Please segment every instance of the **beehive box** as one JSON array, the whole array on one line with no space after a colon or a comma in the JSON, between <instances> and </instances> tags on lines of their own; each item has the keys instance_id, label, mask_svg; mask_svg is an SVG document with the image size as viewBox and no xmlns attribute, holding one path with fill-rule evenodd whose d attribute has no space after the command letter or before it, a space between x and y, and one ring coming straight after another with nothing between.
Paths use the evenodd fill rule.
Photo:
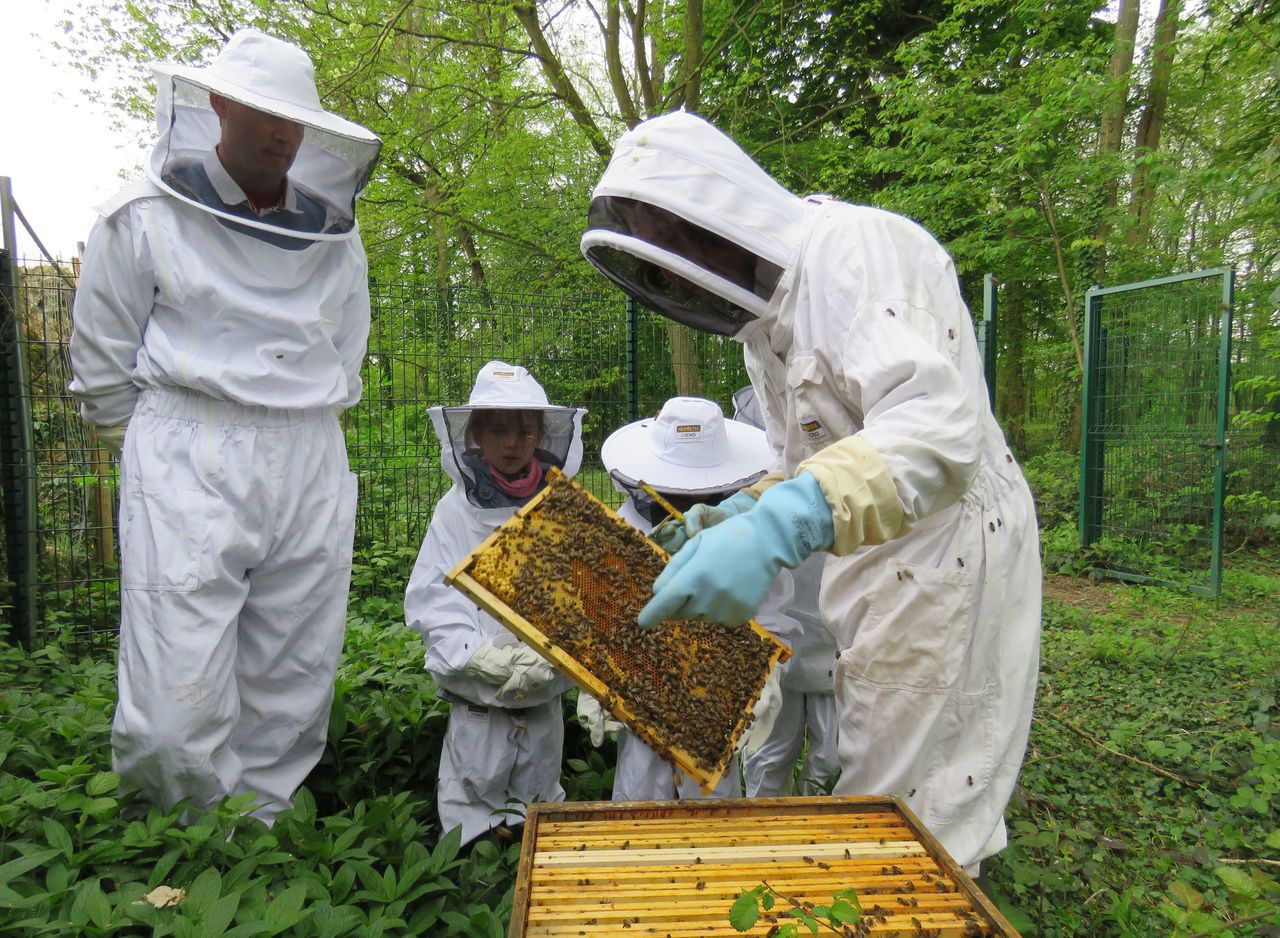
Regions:
<instances>
[{"instance_id":1,"label":"beehive box","mask_svg":"<svg viewBox=\"0 0 1280 938\"><path fill-rule=\"evenodd\" d=\"M652 630L643 630L634 622L669 556L571 479L552 469L546 487L450 572L444 581L460 589L594 697L641 738L710 792L732 762L735 742L746 727L772 667L790 656L790 651L755 622L732 628L698 620L671 620Z\"/></svg>"},{"instance_id":2,"label":"beehive box","mask_svg":"<svg viewBox=\"0 0 1280 938\"><path fill-rule=\"evenodd\" d=\"M536 804L529 808L513 904L509 938L548 938L552 936L706 938L741 934L729 925L729 910L741 892L766 882L781 897L747 934L762 936L784 918L789 901L830 904L835 893L852 888L864 913L851 934L878 936L1018 936L1016 931L900 800L891 797L857 796L668 802Z\"/></svg>"}]
</instances>

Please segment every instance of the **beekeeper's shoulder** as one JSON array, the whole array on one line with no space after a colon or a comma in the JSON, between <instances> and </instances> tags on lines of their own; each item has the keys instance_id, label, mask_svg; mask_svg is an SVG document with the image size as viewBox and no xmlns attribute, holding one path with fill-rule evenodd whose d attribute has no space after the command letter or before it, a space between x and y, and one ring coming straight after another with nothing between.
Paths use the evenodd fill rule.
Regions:
<instances>
[{"instance_id":1,"label":"beekeeper's shoulder","mask_svg":"<svg viewBox=\"0 0 1280 938\"><path fill-rule=\"evenodd\" d=\"M166 193L149 179L144 178L126 186L105 202L95 206L95 210L102 219L110 219L133 203L146 199L164 197Z\"/></svg>"}]
</instances>

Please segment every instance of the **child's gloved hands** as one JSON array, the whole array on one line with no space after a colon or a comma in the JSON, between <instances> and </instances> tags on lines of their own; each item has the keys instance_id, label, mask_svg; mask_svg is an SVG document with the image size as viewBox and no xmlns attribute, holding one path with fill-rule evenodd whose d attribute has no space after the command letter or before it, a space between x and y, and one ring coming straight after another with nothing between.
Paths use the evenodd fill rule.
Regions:
<instances>
[{"instance_id":1,"label":"child's gloved hands","mask_svg":"<svg viewBox=\"0 0 1280 938\"><path fill-rule=\"evenodd\" d=\"M616 732L621 729L622 724L612 719L608 713L596 699L584 691L580 691L577 704L577 719L588 734L593 747L601 747L606 733Z\"/></svg>"},{"instance_id":2,"label":"child's gloved hands","mask_svg":"<svg viewBox=\"0 0 1280 938\"><path fill-rule=\"evenodd\" d=\"M739 491L717 505L697 504L684 514L683 520L671 517L665 520L650 533L649 538L673 555L702 530L712 527L755 507L757 499L745 491Z\"/></svg>"}]
</instances>

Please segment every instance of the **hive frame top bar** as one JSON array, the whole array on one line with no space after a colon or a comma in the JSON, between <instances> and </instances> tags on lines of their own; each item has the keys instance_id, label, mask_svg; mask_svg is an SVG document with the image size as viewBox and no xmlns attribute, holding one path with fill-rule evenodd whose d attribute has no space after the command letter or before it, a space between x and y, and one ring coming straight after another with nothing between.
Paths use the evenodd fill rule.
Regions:
<instances>
[{"instance_id":1,"label":"hive frame top bar","mask_svg":"<svg viewBox=\"0 0 1280 938\"><path fill-rule=\"evenodd\" d=\"M764 682L752 695L729 735L729 743L718 765L709 770L690 752L667 741L659 729L643 722L621 697L587 669L565 649L556 644L536 626L496 595L469 572L479 557L487 552L522 519L536 513L557 485L568 485L583 494L619 524L634 530L611 509L578 484L553 468L547 474L548 484L465 557L445 576L444 582L457 588L555 666L571 680L596 699L651 747L664 754L680 769L697 782L704 792L711 793L732 763L733 745L745 729ZM763 677L777 665L790 657L792 651L752 619L747 626L773 647ZM645 537L644 543L665 561L670 555Z\"/></svg>"}]
</instances>

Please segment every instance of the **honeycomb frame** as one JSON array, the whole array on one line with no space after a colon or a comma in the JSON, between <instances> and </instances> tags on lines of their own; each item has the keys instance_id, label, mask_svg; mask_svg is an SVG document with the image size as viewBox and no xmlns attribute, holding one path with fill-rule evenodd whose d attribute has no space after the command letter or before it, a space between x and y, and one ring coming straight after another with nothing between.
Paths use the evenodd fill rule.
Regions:
<instances>
[{"instance_id":1,"label":"honeycomb frame","mask_svg":"<svg viewBox=\"0 0 1280 938\"><path fill-rule=\"evenodd\" d=\"M790 657L791 650L753 620L739 627L719 626L699 620L668 620L653 631L641 630L622 607L621 596L635 609L652 594L643 568L660 569L671 557L578 483L552 468L544 488L457 564L445 577L445 583L461 591L590 695L647 744L711 793L732 763L736 742L750 723L753 708L773 668ZM597 547L601 539L617 546L613 553L586 555L576 536L583 534ZM550 624L567 615L581 630L567 639ZM727 650L742 659L747 670L730 668L719 654ZM719 682L731 681L730 691L713 697L702 685ZM654 703L675 693L685 710ZM557 513L571 512L570 521L583 525L570 528Z\"/></svg>"}]
</instances>

